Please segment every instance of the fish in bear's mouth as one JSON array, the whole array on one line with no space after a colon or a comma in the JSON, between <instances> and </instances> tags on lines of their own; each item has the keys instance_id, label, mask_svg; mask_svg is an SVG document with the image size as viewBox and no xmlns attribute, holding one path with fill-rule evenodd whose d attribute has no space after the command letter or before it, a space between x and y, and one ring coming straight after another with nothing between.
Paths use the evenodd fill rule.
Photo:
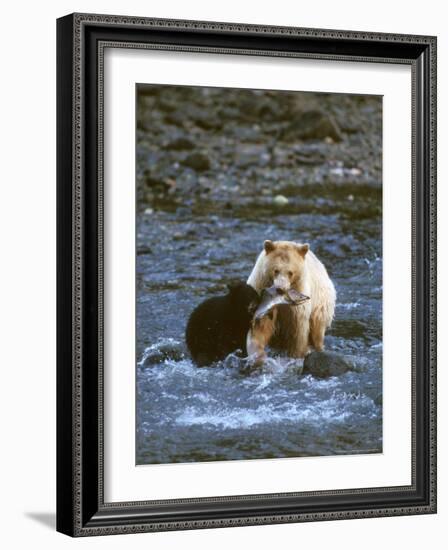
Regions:
<instances>
[{"instance_id":1,"label":"fish in bear's mouth","mask_svg":"<svg viewBox=\"0 0 448 550\"><path fill-rule=\"evenodd\" d=\"M254 317L255 320L260 319L270 312L276 305L292 305L296 306L304 303L311 298L294 289L290 289L285 291L273 286L272 286L263 290L261 296L261 301L255 312Z\"/></svg>"}]
</instances>

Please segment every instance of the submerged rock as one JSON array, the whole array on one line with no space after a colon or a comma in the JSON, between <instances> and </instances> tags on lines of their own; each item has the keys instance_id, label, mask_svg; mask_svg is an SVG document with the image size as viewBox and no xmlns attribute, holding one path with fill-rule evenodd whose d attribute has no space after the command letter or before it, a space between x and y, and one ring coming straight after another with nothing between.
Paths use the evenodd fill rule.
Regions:
<instances>
[{"instance_id":1,"label":"submerged rock","mask_svg":"<svg viewBox=\"0 0 448 550\"><path fill-rule=\"evenodd\" d=\"M161 363L166 360L179 361L186 357L184 345L181 343L167 338L167 340L150 347L146 351L141 366L146 367Z\"/></svg>"},{"instance_id":2,"label":"submerged rock","mask_svg":"<svg viewBox=\"0 0 448 550\"><path fill-rule=\"evenodd\" d=\"M304 360L302 374L310 374L317 378L326 378L335 376L339 376L347 372L360 370L360 366L354 358L328 351L321 352L313 352L306 356Z\"/></svg>"}]
</instances>

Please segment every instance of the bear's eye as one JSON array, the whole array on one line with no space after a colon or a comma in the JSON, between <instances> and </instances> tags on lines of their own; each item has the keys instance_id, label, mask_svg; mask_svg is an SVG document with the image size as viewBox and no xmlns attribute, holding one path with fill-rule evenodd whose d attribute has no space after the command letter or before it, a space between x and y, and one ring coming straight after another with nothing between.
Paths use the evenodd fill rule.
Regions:
<instances>
[{"instance_id":1,"label":"bear's eye","mask_svg":"<svg viewBox=\"0 0 448 550\"><path fill-rule=\"evenodd\" d=\"M278 276L280 272L278 269L275 269L274 272L274 276Z\"/></svg>"},{"instance_id":2,"label":"bear's eye","mask_svg":"<svg viewBox=\"0 0 448 550\"><path fill-rule=\"evenodd\" d=\"M293 274L292 271L288 271L288 277L291 278L292 278Z\"/></svg>"}]
</instances>

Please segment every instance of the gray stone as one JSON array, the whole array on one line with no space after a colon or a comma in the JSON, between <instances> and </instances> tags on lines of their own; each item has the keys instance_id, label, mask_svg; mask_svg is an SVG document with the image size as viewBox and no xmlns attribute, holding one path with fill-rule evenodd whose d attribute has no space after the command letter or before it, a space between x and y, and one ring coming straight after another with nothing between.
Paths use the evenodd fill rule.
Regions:
<instances>
[{"instance_id":1,"label":"gray stone","mask_svg":"<svg viewBox=\"0 0 448 550\"><path fill-rule=\"evenodd\" d=\"M350 357L339 354L335 352L324 351L322 352L312 352L305 357L303 367L303 374L310 374L317 378L326 378L341 375L351 371L359 371L360 367L356 364L356 360Z\"/></svg>"}]
</instances>

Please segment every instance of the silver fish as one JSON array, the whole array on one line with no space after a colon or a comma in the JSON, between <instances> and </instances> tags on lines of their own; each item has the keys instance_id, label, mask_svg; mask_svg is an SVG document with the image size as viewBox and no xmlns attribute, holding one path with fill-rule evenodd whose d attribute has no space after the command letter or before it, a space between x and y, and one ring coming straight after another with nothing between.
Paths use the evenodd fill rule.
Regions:
<instances>
[{"instance_id":1,"label":"silver fish","mask_svg":"<svg viewBox=\"0 0 448 550\"><path fill-rule=\"evenodd\" d=\"M254 319L260 319L269 313L276 305L299 305L309 300L310 298L294 289L290 289L286 291L283 291L273 286L262 290L261 301L254 315Z\"/></svg>"}]
</instances>

